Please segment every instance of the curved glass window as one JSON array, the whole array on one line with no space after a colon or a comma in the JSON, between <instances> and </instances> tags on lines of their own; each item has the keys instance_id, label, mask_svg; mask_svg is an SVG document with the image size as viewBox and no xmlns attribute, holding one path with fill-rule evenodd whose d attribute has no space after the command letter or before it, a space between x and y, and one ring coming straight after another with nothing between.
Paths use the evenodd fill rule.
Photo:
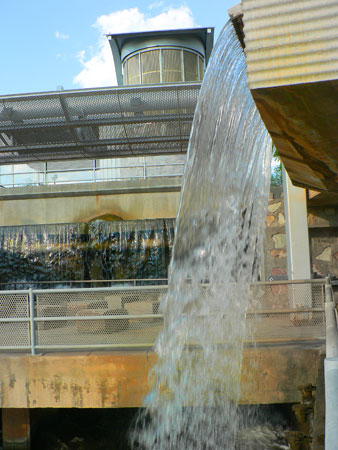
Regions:
<instances>
[{"instance_id":1,"label":"curved glass window","mask_svg":"<svg viewBox=\"0 0 338 450\"><path fill-rule=\"evenodd\" d=\"M204 73L204 60L201 55L193 51L180 48L171 47L147 49L133 54L123 62L123 76L125 85L140 84L148 84L171 83L190 81L202 81Z\"/></svg>"}]
</instances>

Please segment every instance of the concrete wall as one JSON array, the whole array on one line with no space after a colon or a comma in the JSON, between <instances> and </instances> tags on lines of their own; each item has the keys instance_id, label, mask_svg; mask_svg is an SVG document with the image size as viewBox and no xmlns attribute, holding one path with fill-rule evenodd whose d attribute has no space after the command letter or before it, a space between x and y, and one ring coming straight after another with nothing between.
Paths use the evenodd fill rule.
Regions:
<instances>
[{"instance_id":1,"label":"concrete wall","mask_svg":"<svg viewBox=\"0 0 338 450\"><path fill-rule=\"evenodd\" d=\"M177 213L181 182L181 178L136 180L126 182L102 183L93 183L74 185L47 186L39 187L5 189L0 191L0 226L86 222L104 215L111 215L123 220L149 219L160 218L175 218Z\"/></svg>"}]
</instances>

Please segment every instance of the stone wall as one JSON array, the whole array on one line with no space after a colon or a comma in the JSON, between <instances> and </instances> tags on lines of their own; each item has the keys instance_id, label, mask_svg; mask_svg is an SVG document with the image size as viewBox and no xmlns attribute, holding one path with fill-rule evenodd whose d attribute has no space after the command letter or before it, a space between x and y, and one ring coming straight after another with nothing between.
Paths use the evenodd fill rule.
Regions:
<instances>
[{"instance_id":1,"label":"stone wall","mask_svg":"<svg viewBox=\"0 0 338 450\"><path fill-rule=\"evenodd\" d=\"M266 218L265 232L264 249L264 267L263 280L267 280L272 277L280 279L280 276L287 280L287 258L286 241L285 224L284 205L282 188L273 186L271 188L268 207L268 212Z\"/></svg>"},{"instance_id":2,"label":"stone wall","mask_svg":"<svg viewBox=\"0 0 338 450\"><path fill-rule=\"evenodd\" d=\"M338 278L338 205L324 206L312 206L308 204L308 218L310 247L311 269L313 278L321 278L330 275ZM287 257L285 225L284 204L282 188L273 186L271 189L266 220L264 247L264 258L263 279L267 280L272 277L279 279L283 277L287 278Z\"/></svg>"}]
</instances>

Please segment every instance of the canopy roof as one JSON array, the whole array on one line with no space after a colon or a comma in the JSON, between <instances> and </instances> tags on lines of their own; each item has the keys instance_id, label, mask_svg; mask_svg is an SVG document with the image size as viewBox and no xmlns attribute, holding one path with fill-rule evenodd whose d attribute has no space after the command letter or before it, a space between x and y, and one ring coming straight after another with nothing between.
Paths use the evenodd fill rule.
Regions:
<instances>
[{"instance_id":1,"label":"canopy roof","mask_svg":"<svg viewBox=\"0 0 338 450\"><path fill-rule=\"evenodd\" d=\"M139 156L182 153L186 152L195 108L201 83L178 83L180 84L130 86L53 92L6 96L0 96L0 164L19 163L27 163L37 161L52 161L68 159L87 158L92 159L129 156Z\"/></svg>"}]
</instances>

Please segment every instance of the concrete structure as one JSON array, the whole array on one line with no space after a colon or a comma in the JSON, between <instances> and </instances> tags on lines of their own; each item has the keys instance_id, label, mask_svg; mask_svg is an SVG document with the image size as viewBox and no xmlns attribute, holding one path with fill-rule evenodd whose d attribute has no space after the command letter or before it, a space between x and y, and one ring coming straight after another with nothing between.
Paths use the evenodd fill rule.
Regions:
<instances>
[{"instance_id":1,"label":"concrete structure","mask_svg":"<svg viewBox=\"0 0 338 450\"><path fill-rule=\"evenodd\" d=\"M51 186L16 188L0 191L0 226L87 222L105 215L115 216L121 220L151 219L158 218L175 218L177 213L181 183L181 178L167 178L163 177L146 180L130 180L126 181L93 183Z\"/></svg>"},{"instance_id":2,"label":"concrete structure","mask_svg":"<svg viewBox=\"0 0 338 450\"><path fill-rule=\"evenodd\" d=\"M312 0L287 2L283 1L276 2L249 0L243 0L241 6L232 11L231 15L245 48L249 88L266 126L271 135L293 184L300 187L323 191L338 192L337 135L337 124L338 108L337 103L338 58L336 42L338 35L338 6L336 0L326 0L320 3Z\"/></svg>"},{"instance_id":3,"label":"concrete structure","mask_svg":"<svg viewBox=\"0 0 338 450\"><path fill-rule=\"evenodd\" d=\"M3 368L0 374L0 400L2 408L109 408L140 407L149 389L148 373L157 359L152 350L109 352L91 352L87 354L70 353L66 354L51 354L38 356L10 355L0 355L0 363ZM321 351L320 345L309 348L295 344L279 348L258 348L245 350L242 374L243 392L247 393L240 401L245 404L254 404L293 403L300 400L298 385L310 383L316 385ZM255 368L250 364L255 360Z\"/></svg>"}]
</instances>

